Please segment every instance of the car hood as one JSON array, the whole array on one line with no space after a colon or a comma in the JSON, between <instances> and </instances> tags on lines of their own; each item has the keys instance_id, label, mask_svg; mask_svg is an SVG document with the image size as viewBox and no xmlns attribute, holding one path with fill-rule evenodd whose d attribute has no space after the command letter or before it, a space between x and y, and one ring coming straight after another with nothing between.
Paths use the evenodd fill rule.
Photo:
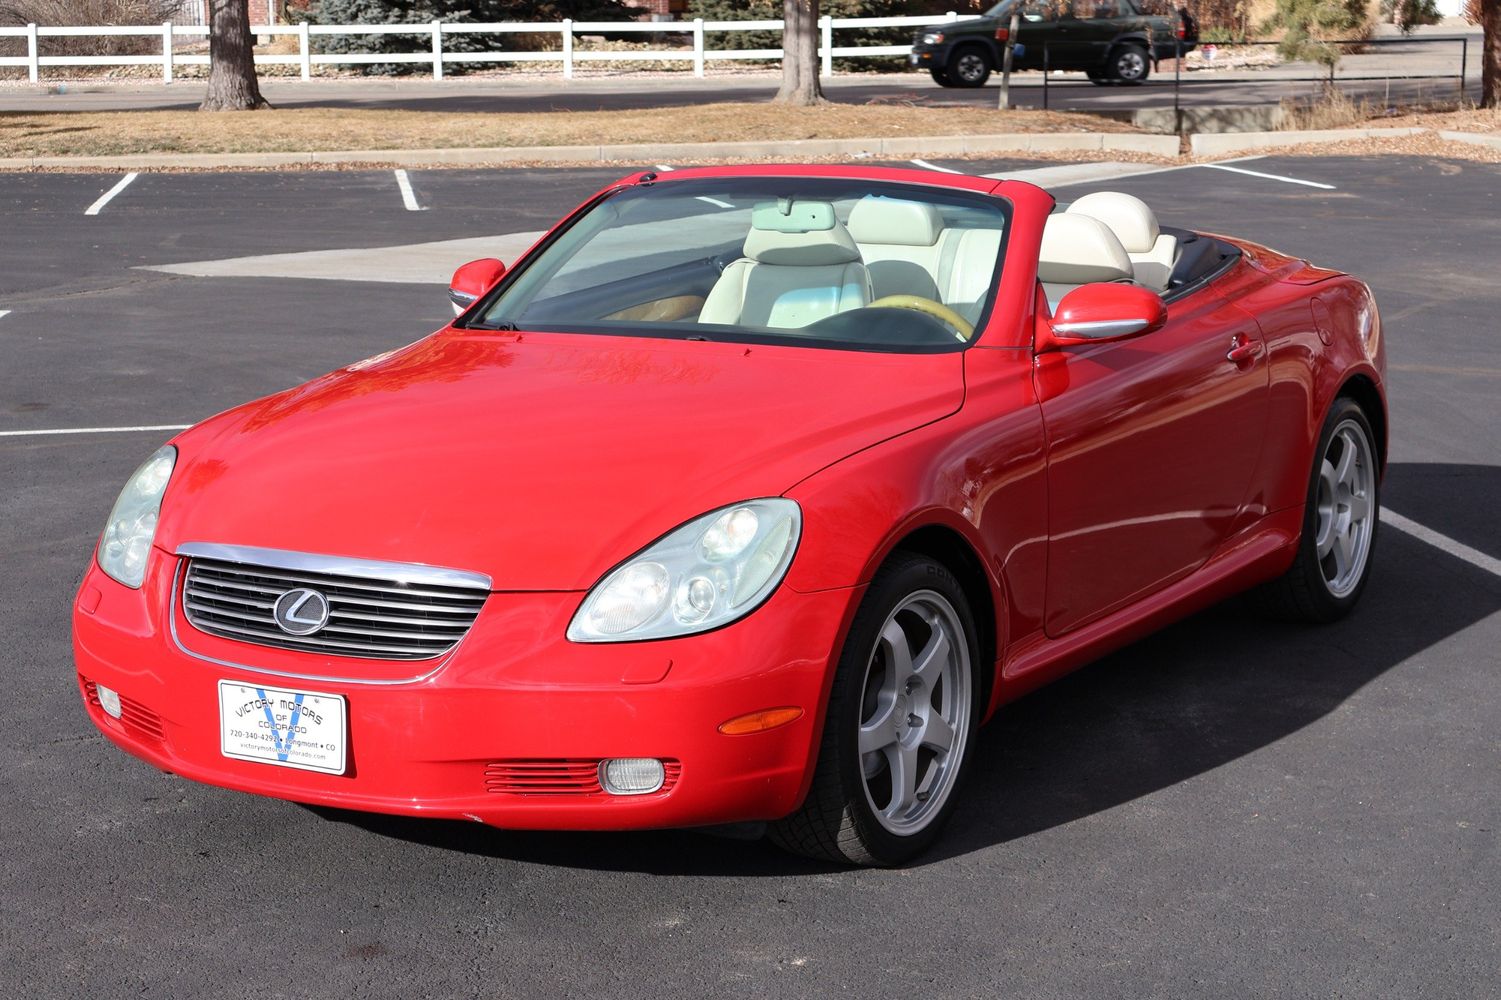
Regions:
<instances>
[{"instance_id":1,"label":"car hood","mask_svg":"<svg viewBox=\"0 0 1501 1000\"><path fill-rule=\"evenodd\" d=\"M581 590L592 586L604 572L679 524L724 504L785 492L802 479L859 450L956 411L963 399L962 354L879 354L837 350L580 335L447 332L219 415L178 436L179 460L165 499L157 539L168 552L185 542L213 542L435 565L486 573L496 590Z\"/></svg>"}]
</instances>

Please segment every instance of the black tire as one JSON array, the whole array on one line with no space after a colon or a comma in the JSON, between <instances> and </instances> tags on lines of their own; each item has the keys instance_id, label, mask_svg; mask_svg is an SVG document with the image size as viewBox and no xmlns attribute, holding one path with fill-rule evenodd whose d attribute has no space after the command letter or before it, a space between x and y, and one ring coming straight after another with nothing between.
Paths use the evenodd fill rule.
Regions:
<instances>
[{"instance_id":1,"label":"black tire","mask_svg":"<svg viewBox=\"0 0 1501 1000\"><path fill-rule=\"evenodd\" d=\"M930 848L951 815L972 755L974 732L983 709L982 661L973 615L960 584L948 568L927 556L897 551L877 573L859 607L837 665L814 776L807 798L797 812L768 826L769 839L789 852L841 864L887 866L899 864ZM911 745L915 789L930 781L928 793L917 792L912 801L922 825L909 832L892 832L892 821L879 816L870 785L880 783L880 766L887 766L891 792L885 805L895 807L895 780L883 751L859 752L860 728L880 718L918 720L917 711L934 712L951 697L953 758L940 758L930 750L925 772L920 764L929 726L894 737ZM921 622L916 602L932 602L938 596L954 614L942 636L958 638L951 626L963 632L963 642L950 645L957 659L944 677L966 678L946 689L908 684L893 704L880 696L900 688L902 674L882 665L881 634L906 614ZM934 627L917 647L921 653L941 634ZM897 741L890 748L902 753ZM905 723L895 722L897 734ZM964 659L956 654L962 644Z\"/></svg>"},{"instance_id":2,"label":"black tire","mask_svg":"<svg viewBox=\"0 0 1501 1000\"><path fill-rule=\"evenodd\" d=\"M1248 594L1254 606L1263 613L1278 620L1319 624L1333 622L1347 615L1358 602L1368 581L1379 530L1379 463L1374 435L1367 415L1353 399L1340 396L1332 406L1323 426L1313 462L1301 535L1295 561L1283 576ZM1347 589L1328 579L1330 555L1320 556L1318 538L1326 504L1322 502L1324 461L1339 449L1332 443L1346 431L1363 436L1368 477L1363 496L1369 511L1369 535L1365 542L1357 579Z\"/></svg>"},{"instance_id":3,"label":"black tire","mask_svg":"<svg viewBox=\"0 0 1501 1000\"><path fill-rule=\"evenodd\" d=\"M1114 81L1104 71L1098 70L1086 70L1086 76L1092 84L1099 86L1110 86Z\"/></svg>"},{"instance_id":4,"label":"black tire","mask_svg":"<svg viewBox=\"0 0 1501 1000\"><path fill-rule=\"evenodd\" d=\"M992 70L990 52L981 44L968 44L957 47L951 54L944 70L952 86L966 88L979 88L987 82Z\"/></svg>"},{"instance_id":5,"label":"black tire","mask_svg":"<svg viewBox=\"0 0 1501 1000\"><path fill-rule=\"evenodd\" d=\"M951 87L955 86L948 76L945 69L938 67L931 67L929 71L930 75L934 81L943 87Z\"/></svg>"},{"instance_id":6,"label":"black tire","mask_svg":"<svg viewBox=\"0 0 1501 1000\"><path fill-rule=\"evenodd\" d=\"M1111 54L1109 61L1109 74L1114 81L1127 85L1138 85L1147 81L1151 71L1151 58L1147 49L1139 44L1129 43L1118 46Z\"/></svg>"}]
</instances>

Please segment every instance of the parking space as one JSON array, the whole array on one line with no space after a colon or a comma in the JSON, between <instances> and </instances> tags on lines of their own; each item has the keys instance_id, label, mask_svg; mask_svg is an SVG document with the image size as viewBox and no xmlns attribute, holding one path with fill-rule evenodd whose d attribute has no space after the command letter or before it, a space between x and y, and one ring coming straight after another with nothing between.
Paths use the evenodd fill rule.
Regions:
<instances>
[{"instance_id":1,"label":"parking space","mask_svg":"<svg viewBox=\"0 0 1501 1000\"><path fill-rule=\"evenodd\" d=\"M1501 167L1426 159L1264 158L1223 169L1175 168L1059 187L1061 201L1104 188L1143 196L1165 224L1234 234L1361 275L1381 303L1391 358L1392 449L1383 505L1430 534L1383 526L1373 578L1357 614L1324 630L1268 625L1232 601L1133 646L1005 710L982 735L973 780L939 851L904 871L832 871L784 856L762 843L690 832L543 835L315 810L186 783L120 754L93 730L77 704L68 639L71 594L120 482L171 430L44 434L56 430L180 425L427 334L449 314L442 284L169 274L140 267L241 256L391 246L540 230L622 170L408 171L406 191L393 171L141 175L93 216L83 214L120 175L0 175L6 268L0 269L0 472L8 502L0 598L11 617L1 658L0 736L9 764L1 815L0 917L8 937L5 978L32 996L705 996L1458 996L1501 978L1494 871L1501 820L1495 706L1501 703L1501 522L1501 342L1488 333L1501 306ZM932 166L991 174L1053 164L928 160Z\"/></svg>"}]
</instances>

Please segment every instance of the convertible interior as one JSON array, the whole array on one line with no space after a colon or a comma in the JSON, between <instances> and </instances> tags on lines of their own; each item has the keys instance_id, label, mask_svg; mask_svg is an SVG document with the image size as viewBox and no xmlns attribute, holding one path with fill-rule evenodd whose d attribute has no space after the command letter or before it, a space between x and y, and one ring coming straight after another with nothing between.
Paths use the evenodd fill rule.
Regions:
<instances>
[{"instance_id":1,"label":"convertible interior","mask_svg":"<svg viewBox=\"0 0 1501 1000\"><path fill-rule=\"evenodd\" d=\"M604 332L630 325L713 339L717 331L766 332L782 337L813 338L863 347L948 345L969 339L984 313L1004 243L1004 218L997 212L876 194L823 200L792 195L740 205L706 196L695 200L722 206L723 211L669 221L697 236L680 236L660 219L620 226L611 236L635 229L633 245L598 250L594 262L571 269L589 279L551 281L546 293L526 303L519 318L528 324L585 323ZM1191 231L1161 227L1149 206L1126 192L1095 192L1054 210L1046 222L1039 260L1039 278L1051 308L1075 287L1092 282L1123 282L1150 289L1170 302L1221 273L1238 253L1231 245ZM682 253L671 252L674 237L685 243Z\"/></svg>"}]
</instances>

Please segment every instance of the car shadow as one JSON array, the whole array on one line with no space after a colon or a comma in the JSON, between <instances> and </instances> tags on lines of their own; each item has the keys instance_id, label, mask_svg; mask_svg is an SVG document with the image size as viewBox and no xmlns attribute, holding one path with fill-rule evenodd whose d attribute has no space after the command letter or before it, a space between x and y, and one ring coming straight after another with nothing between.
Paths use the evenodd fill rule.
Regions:
<instances>
[{"instance_id":1,"label":"car shadow","mask_svg":"<svg viewBox=\"0 0 1501 1000\"><path fill-rule=\"evenodd\" d=\"M1078 820L1186 781L1286 737L1322 719L1357 691L1398 665L1501 609L1501 578L1386 525L1379 535L1379 555L1361 604L1347 620L1316 628L1268 622L1236 598L1151 636L1003 709L982 733L962 801L938 846L914 864L924 865L993 846ZM762 842L675 831L615 834L502 832L482 826L319 810L374 833L442 849L556 866L666 874L760 876L832 871L832 866L791 858ZM1501 491L1501 467L1394 463L1388 471L1382 505L1495 558L1501 558L1501 526L1487 512Z\"/></svg>"}]
</instances>

